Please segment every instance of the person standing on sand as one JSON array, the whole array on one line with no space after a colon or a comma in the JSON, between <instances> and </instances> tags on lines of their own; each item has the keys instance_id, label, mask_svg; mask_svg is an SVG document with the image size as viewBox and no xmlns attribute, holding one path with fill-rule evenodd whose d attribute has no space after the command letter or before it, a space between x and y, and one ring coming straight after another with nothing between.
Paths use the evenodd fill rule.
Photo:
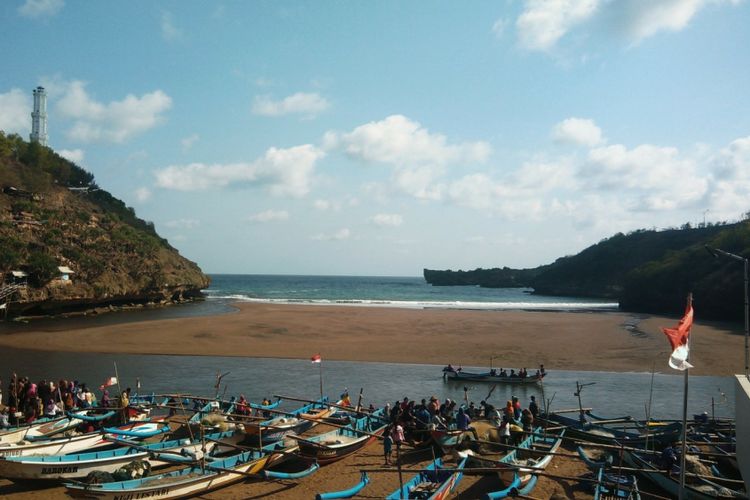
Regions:
<instances>
[{"instance_id":1,"label":"person standing on sand","mask_svg":"<svg viewBox=\"0 0 750 500\"><path fill-rule=\"evenodd\" d=\"M384 461L385 465L391 465L392 443L393 441L391 435L391 431L390 426L384 431L383 443L384 457Z\"/></svg>"}]
</instances>

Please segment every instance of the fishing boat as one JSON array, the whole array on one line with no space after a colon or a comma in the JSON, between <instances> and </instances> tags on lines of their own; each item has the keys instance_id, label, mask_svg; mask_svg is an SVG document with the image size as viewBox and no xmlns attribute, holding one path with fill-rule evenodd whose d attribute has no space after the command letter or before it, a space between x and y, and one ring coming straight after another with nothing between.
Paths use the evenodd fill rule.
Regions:
<instances>
[{"instance_id":1,"label":"fishing boat","mask_svg":"<svg viewBox=\"0 0 750 500\"><path fill-rule=\"evenodd\" d=\"M35 455L61 455L79 452L84 450L111 447L112 443L103 432L92 432L71 437L66 437L33 442L22 441L18 443L6 444L0 444L0 457L17 457ZM169 427L154 422L140 422L117 428L109 429L110 437L117 435L126 435L131 437L144 439L159 434L169 432Z\"/></svg>"},{"instance_id":2,"label":"fishing boat","mask_svg":"<svg viewBox=\"0 0 750 500\"><path fill-rule=\"evenodd\" d=\"M460 461L456 467L448 468L443 468L443 463L441 459L436 459L427 469L420 472L401 487L386 497L387 500L410 499L421 499L440 500L447 499L457 486L463 475L463 469L466 463L466 457Z\"/></svg>"},{"instance_id":3,"label":"fishing boat","mask_svg":"<svg viewBox=\"0 0 750 500\"><path fill-rule=\"evenodd\" d=\"M634 452L626 449L624 453L624 461L633 468L641 469L639 473L676 498L679 494L680 484L680 466L673 466L669 471L663 470L658 461L658 455L645 452ZM709 500L737 498L747 498L746 492L734 489L738 482L729 483L719 478L708 479L694 474L686 474L685 483L685 498L689 500Z\"/></svg>"},{"instance_id":4,"label":"fishing boat","mask_svg":"<svg viewBox=\"0 0 750 500\"><path fill-rule=\"evenodd\" d=\"M579 456L590 470L596 474L597 482L593 485L594 491L594 500L606 500L610 499L637 500L641 499L636 477L634 475L612 472L617 469L613 465L614 460L612 454L608 453L604 453L597 457L591 456L591 451L578 445L577 450Z\"/></svg>"},{"instance_id":5,"label":"fishing boat","mask_svg":"<svg viewBox=\"0 0 750 500\"><path fill-rule=\"evenodd\" d=\"M0 477L12 480L35 480L54 481L84 478L91 472L95 471L111 473L136 460L148 461L152 469L172 464L189 458L197 453L226 452L243 439L244 435L234 432L206 434L203 441L187 439L171 440L142 445L138 443L119 440L110 440L110 444L125 445L114 449L73 454L40 456L0 457Z\"/></svg>"},{"instance_id":6,"label":"fishing boat","mask_svg":"<svg viewBox=\"0 0 750 500\"><path fill-rule=\"evenodd\" d=\"M431 443L433 443L445 453L447 453L454 449L468 439L472 439L473 437L471 430L461 430L453 428L447 429L434 429L430 430Z\"/></svg>"},{"instance_id":7,"label":"fishing boat","mask_svg":"<svg viewBox=\"0 0 750 500\"><path fill-rule=\"evenodd\" d=\"M493 465L497 469L500 479L506 487L502 490L488 493L485 498L493 500L507 497L515 492L527 487L537 473L542 472L551 462L562 443L565 430L557 434L544 434L537 430L512 451ZM531 487L525 491L530 491Z\"/></svg>"},{"instance_id":8,"label":"fishing boat","mask_svg":"<svg viewBox=\"0 0 750 500\"><path fill-rule=\"evenodd\" d=\"M350 498L360 493L370 482L367 472L361 472L360 481L355 485L349 489L331 492L319 493L315 496L316 500L329 500Z\"/></svg>"},{"instance_id":9,"label":"fishing boat","mask_svg":"<svg viewBox=\"0 0 750 500\"><path fill-rule=\"evenodd\" d=\"M266 465L271 454L265 449L262 451L250 450L222 459L206 458L191 466L165 473L124 481L97 484L65 483L66 493L73 497L82 498L120 500L126 499L149 498L171 499L192 496L208 492L258 475Z\"/></svg>"},{"instance_id":10,"label":"fishing boat","mask_svg":"<svg viewBox=\"0 0 750 500\"><path fill-rule=\"evenodd\" d=\"M299 445L300 449L299 454L304 460L316 462L321 465L329 464L351 455L369 444L382 435L388 423L382 409L378 409L375 413L354 420L351 424L326 433L304 438L296 436L291 436Z\"/></svg>"},{"instance_id":11,"label":"fishing boat","mask_svg":"<svg viewBox=\"0 0 750 500\"><path fill-rule=\"evenodd\" d=\"M324 397L314 402L287 413L261 422L247 422L243 423L248 442L256 441L259 431L262 442L266 443L278 441L291 434L301 434L321 422L335 411L328 403L328 398Z\"/></svg>"},{"instance_id":12,"label":"fishing boat","mask_svg":"<svg viewBox=\"0 0 750 500\"><path fill-rule=\"evenodd\" d=\"M567 429L566 433L567 437L600 444L618 445L622 444L626 446L645 448L647 444L658 443L668 443L680 438L682 427L681 423L675 422L654 430L648 429L636 429L632 431L621 430L614 427L565 416L560 414L551 413L541 415L538 420L552 426L561 426Z\"/></svg>"},{"instance_id":13,"label":"fishing boat","mask_svg":"<svg viewBox=\"0 0 750 500\"><path fill-rule=\"evenodd\" d=\"M481 373L461 371L453 370L455 371L443 371L444 380L462 382L485 382L516 385L528 385L541 383L547 372L529 375L525 377L511 376L501 376L492 372L485 372Z\"/></svg>"}]
</instances>

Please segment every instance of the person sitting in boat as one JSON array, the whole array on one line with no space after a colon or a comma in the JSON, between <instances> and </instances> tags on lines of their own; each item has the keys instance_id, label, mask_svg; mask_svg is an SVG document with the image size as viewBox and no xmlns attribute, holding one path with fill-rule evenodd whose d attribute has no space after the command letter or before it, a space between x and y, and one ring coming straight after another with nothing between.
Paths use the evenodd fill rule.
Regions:
<instances>
[{"instance_id":1,"label":"person sitting in boat","mask_svg":"<svg viewBox=\"0 0 750 500\"><path fill-rule=\"evenodd\" d=\"M660 464L662 468L670 472L674 466L678 463L678 452L676 443L672 443L672 444L665 447L662 451L660 457Z\"/></svg>"},{"instance_id":2,"label":"person sitting in boat","mask_svg":"<svg viewBox=\"0 0 750 500\"><path fill-rule=\"evenodd\" d=\"M438 413L440 408L440 403L438 399L433 395L430 399L429 403L427 406L428 411L432 415L434 415Z\"/></svg>"},{"instance_id":3,"label":"person sitting in boat","mask_svg":"<svg viewBox=\"0 0 750 500\"><path fill-rule=\"evenodd\" d=\"M53 418L57 416L61 411L55 403L53 399L49 398L45 407L44 416L48 418Z\"/></svg>"},{"instance_id":4,"label":"person sitting in boat","mask_svg":"<svg viewBox=\"0 0 750 500\"><path fill-rule=\"evenodd\" d=\"M251 411L247 400L244 395L241 394L236 406L236 412L241 415L250 415Z\"/></svg>"},{"instance_id":5,"label":"person sitting in boat","mask_svg":"<svg viewBox=\"0 0 750 500\"><path fill-rule=\"evenodd\" d=\"M496 376L497 372L496 373L496 369L492 368L490 371L490 375L492 376Z\"/></svg>"},{"instance_id":6,"label":"person sitting in boat","mask_svg":"<svg viewBox=\"0 0 750 500\"><path fill-rule=\"evenodd\" d=\"M539 372L542 377L545 373L544 365L542 364L540 364Z\"/></svg>"},{"instance_id":7,"label":"person sitting in boat","mask_svg":"<svg viewBox=\"0 0 750 500\"><path fill-rule=\"evenodd\" d=\"M455 370L450 363L445 367L444 366L443 371L446 372L454 372Z\"/></svg>"},{"instance_id":8,"label":"person sitting in boat","mask_svg":"<svg viewBox=\"0 0 750 500\"><path fill-rule=\"evenodd\" d=\"M511 369L509 377L510 376L512 378L517 377L517 376L514 369Z\"/></svg>"},{"instance_id":9,"label":"person sitting in boat","mask_svg":"<svg viewBox=\"0 0 750 500\"><path fill-rule=\"evenodd\" d=\"M349 391L345 389L344 393L342 393L340 398L341 402L341 406L350 407L352 406L350 397L348 392Z\"/></svg>"},{"instance_id":10,"label":"person sitting in boat","mask_svg":"<svg viewBox=\"0 0 750 500\"><path fill-rule=\"evenodd\" d=\"M500 377L507 377L508 375L507 371L505 369L501 368L500 373Z\"/></svg>"}]
</instances>

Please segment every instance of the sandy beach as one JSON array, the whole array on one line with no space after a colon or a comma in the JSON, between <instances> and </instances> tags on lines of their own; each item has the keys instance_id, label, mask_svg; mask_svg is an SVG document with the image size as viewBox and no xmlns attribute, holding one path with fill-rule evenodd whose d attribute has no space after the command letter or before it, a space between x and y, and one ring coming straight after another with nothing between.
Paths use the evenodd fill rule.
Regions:
<instances>
[{"instance_id":1,"label":"sandy beach","mask_svg":"<svg viewBox=\"0 0 750 500\"><path fill-rule=\"evenodd\" d=\"M455 366L487 366L490 356L496 357L495 366L536 368L542 362L547 369L650 372L655 362L657 371L666 372L669 344L659 327L676 325L678 319L612 312L488 311L239 303L236 312L222 315L124 323L105 326L77 327L63 330L47 323L17 331L0 334L0 346L51 351L239 356L306 359L316 352L330 360L368 361L443 364L451 363ZM691 334L691 362L695 365L692 374L726 376L741 372L744 366L744 339L742 326L696 323Z\"/></svg>"},{"instance_id":2,"label":"sandy beach","mask_svg":"<svg viewBox=\"0 0 750 500\"><path fill-rule=\"evenodd\" d=\"M103 326L60 328L60 323L33 323L22 331L1 333L0 346L47 351L60 351L307 358L318 352L326 359L487 366L489 356L497 356L495 366L535 368L541 362L549 369L650 372L655 362L658 371L667 372L669 345L659 327L675 325L678 319L610 312L576 312L429 310L363 307L256 304L240 303L233 314L123 323ZM210 494L206 498L310 498L320 491L345 489L358 481L360 469L382 466L382 444L373 443L360 453L329 466L309 478L298 481L247 482ZM744 337L741 327L698 323L693 327L691 355L695 374L727 376L744 369ZM587 472L580 460L563 456L555 458L548 472L561 478L541 478L533 498L548 498L554 492L569 498L593 498L583 482L563 478L579 478ZM17 486L0 479L0 496L17 499L65 498L61 487L40 490ZM499 486L495 478L477 476L465 478L458 490L458 498L474 498ZM375 473L372 482L359 498L380 498L398 486L397 473ZM430 456L414 456L404 461L405 469L427 466ZM573 456L572 444L565 451Z\"/></svg>"}]
</instances>

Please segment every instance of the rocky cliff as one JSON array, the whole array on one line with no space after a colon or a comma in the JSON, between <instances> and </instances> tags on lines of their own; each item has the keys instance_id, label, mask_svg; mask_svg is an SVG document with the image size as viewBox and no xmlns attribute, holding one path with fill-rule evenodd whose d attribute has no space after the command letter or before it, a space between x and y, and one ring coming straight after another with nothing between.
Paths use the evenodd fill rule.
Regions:
<instances>
[{"instance_id":1,"label":"rocky cliff","mask_svg":"<svg viewBox=\"0 0 750 500\"><path fill-rule=\"evenodd\" d=\"M156 233L152 224L138 218L132 209L96 185L92 175L44 146L26 142L16 135L7 136L0 132L0 266L5 287L15 282L24 285L14 291L8 302L8 315L44 315L106 307L149 304L163 304L203 297L201 290L209 285L209 279L195 263L179 255L178 251Z\"/></svg>"}]
</instances>

